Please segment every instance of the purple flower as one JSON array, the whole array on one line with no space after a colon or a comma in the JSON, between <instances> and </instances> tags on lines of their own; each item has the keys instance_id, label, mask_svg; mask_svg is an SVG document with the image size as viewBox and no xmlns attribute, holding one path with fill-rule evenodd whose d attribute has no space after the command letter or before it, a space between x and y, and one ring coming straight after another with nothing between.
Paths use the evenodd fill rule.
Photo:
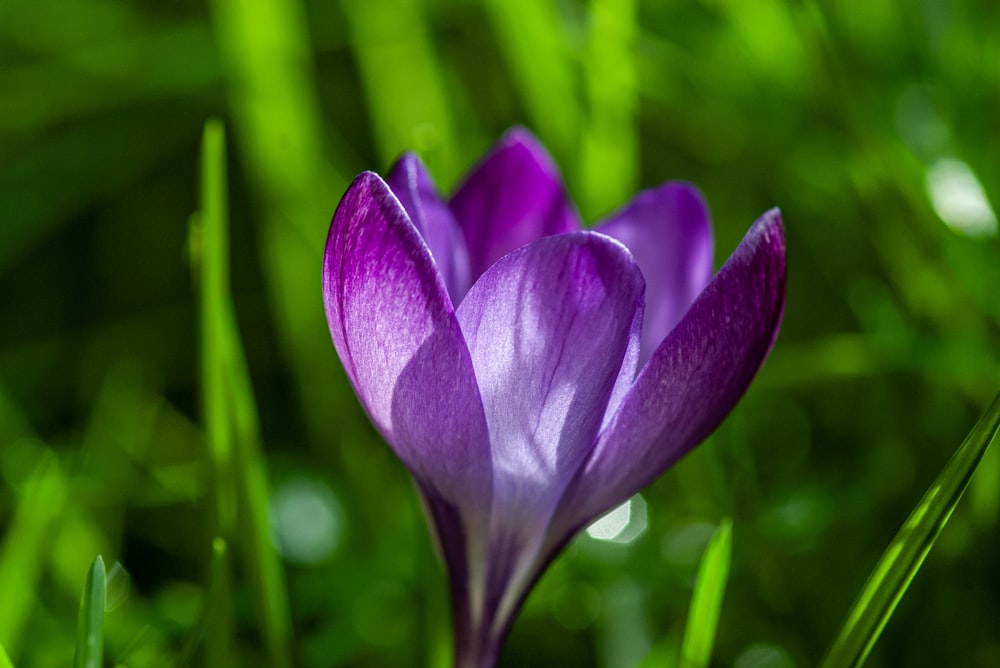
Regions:
<instances>
[{"instance_id":1,"label":"purple flower","mask_svg":"<svg viewBox=\"0 0 1000 668\"><path fill-rule=\"evenodd\" d=\"M432 521L451 578L457 667L493 666L503 638L528 591L557 552L580 529L645 486L712 432L741 397L775 341L785 301L785 240L778 210L767 211L754 225L721 270L712 278L712 238L707 208L694 186L673 182L642 193L596 228L584 232L547 153L527 131L510 131L447 202L440 197L422 164L412 155L403 156L385 180L368 171L355 178L334 214L325 252L323 282L325 305L333 341L347 374L371 420L414 477Z\"/></svg>"}]
</instances>

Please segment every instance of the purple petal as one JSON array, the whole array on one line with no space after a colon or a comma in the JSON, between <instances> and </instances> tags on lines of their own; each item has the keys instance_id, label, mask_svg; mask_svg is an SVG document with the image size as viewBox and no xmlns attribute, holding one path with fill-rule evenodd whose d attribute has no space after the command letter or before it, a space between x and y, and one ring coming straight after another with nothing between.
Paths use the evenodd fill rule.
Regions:
<instances>
[{"instance_id":1,"label":"purple petal","mask_svg":"<svg viewBox=\"0 0 1000 668\"><path fill-rule=\"evenodd\" d=\"M640 345L645 308L644 301L636 311L635 317L630 327L628 335L628 344L625 352L620 370L607 405L601 427L601 431L607 426L631 388L639 367Z\"/></svg>"},{"instance_id":2,"label":"purple petal","mask_svg":"<svg viewBox=\"0 0 1000 668\"><path fill-rule=\"evenodd\" d=\"M568 198L556 168L545 150L530 133L522 129L513 129L504 135L493 150L470 175L453 197L451 207L464 233L469 254L471 274L473 281L502 256L541 237L576 231L580 228L579 219Z\"/></svg>"},{"instance_id":3,"label":"purple petal","mask_svg":"<svg viewBox=\"0 0 1000 668\"><path fill-rule=\"evenodd\" d=\"M607 219L597 230L613 237L625 244L633 254L646 280L646 304L639 362L640 368L646 364L655 349L677 323L708 283L712 274L713 241L708 209L697 188L688 183L673 182L639 194L624 208Z\"/></svg>"},{"instance_id":4,"label":"purple petal","mask_svg":"<svg viewBox=\"0 0 1000 668\"><path fill-rule=\"evenodd\" d=\"M454 304L459 303L470 286L468 257L463 236L455 218L448 206L439 196L429 173L415 154L405 153L391 169L386 181L427 244Z\"/></svg>"},{"instance_id":5,"label":"purple petal","mask_svg":"<svg viewBox=\"0 0 1000 668\"><path fill-rule=\"evenodd\" d=\"M494 490L486 601L504 599L508 602L500 607L500 620L517 598L518 587L530 577L536 551L543 540L550 517L564 489L593 446L629 344L637 339L643 291L643 277L626 248L609 237L591 232L577 232L535 242L502 258L481 277L458 308L458 317L472 356L490 432L494 473Z\"/></svg>"},{"instance_id":6,"label":"purple petal","mask_svg":"<svg viewBox=\"0 0 1000 668\"><path fill-rule=\"evenodd\" d=\"M778 210L766 212L751 228L731 257L656 351L605 430L584 469L573 482L560 506L557 529L550 534L550 543L561 543L565 536L640 490L715 430L743 394L773 345L779 328L784 306L786 266L784 230Z\"/></svg>"},{"instance_id":7,"label":"purple petal","mask_svg":"<svg viewBox=\"0 0 1000 668\"><path fill-rule=\"evenodd\" d=\"M323 277L324 299L331 336L348 376L373 423L415 477L436 523L445 558L460 596L472 565L466 561L482 557L485 532L477 529L487 522L491 500L492 477L487 427L471 361L445 287L426 245L387 185L374 173L365 173L356 178L336 208L325 250Z\"/></svg>"}]
</instances>

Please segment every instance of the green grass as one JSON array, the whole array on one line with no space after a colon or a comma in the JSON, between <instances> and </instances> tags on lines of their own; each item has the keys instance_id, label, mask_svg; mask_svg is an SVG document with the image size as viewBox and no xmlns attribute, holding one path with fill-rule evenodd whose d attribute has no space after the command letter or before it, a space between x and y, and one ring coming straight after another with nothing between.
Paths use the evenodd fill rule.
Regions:
<instances>
[{"instance_id":1,"label":"green grass","mask_svg":"<svg viewBox=\"0 0 1000 668\"><path fill-rule=\"evenodd\" d=\"M104 643L103 630L107 589L107 575L102 557L98 555L87 575L80 604L77 632L77 639L74 663L74 668L100 668L103 664Z\"/></svg>"},{"instance_id":2,"label":"green grass","mask_svg":"<svg viewBox=\"0 0 1000 668\"><path fill-rule=\"evenodd\" d=\"M217 523L220 533L240 545L267 648L270 664L278 668L291 665L290 651L292 631L282 569L270 537L268 513L268 484L261 452L258 419L229 291L229 233L226 156L223 126L217 120L206 123L201 165L202 199L198 220L200 260L202 315L203 412L215 476ZM219 550L213 542L213 555ZM222 578L222 571L212 570Z\"/></svg>"},{"instance_id":3,"label":"green grass","mask_svg":"<svg viewBox=\"0 0 1000 668\"><path fill-rule=\"evenodd\" d=\"M680 667L685 668L703 668L710 665L711 658L729 573L732 548L732 521L726 518L707 545L698 569L682 645Z\"/></svg>"},{"instance_id":4,"label":"green grass","mask_svg":"<svg viewBox=\"0 0 1000 668\"><path fill-rule=\"evenodd\" d=\"M1 644L0 647L0 668L13 668L13 664L11 662L5 650Z\"/></svg>"},{"instance_id":5,"label":"green grass","mask_svg":"<svg viewBox=\"0 0 1000 668\"><path fill-rule=\"evenodd\" d=\"M823 668L855 668L864 664L880 635L962 497L987 449L1000 431L1000 393L995 399L914 509L879 561L854 604L823 663Z\"/></svg>"}]
</instances>

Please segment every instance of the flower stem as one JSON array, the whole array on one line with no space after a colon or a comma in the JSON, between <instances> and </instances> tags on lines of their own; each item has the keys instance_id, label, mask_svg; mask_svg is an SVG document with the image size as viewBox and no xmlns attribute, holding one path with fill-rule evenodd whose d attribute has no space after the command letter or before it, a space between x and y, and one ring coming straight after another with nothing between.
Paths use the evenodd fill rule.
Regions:
<instances>
[{"instance_id":1,"label":"flower stem","mask_svg":"<svg viewBox=\"0 0 1000 668\"><path fill-rule=\"evenodd\" d=\"M485 614L473 614L471 602L466 591L453 598L453 615L455 638L455 668L494 668L498 659L500 647L505 636L505 631L495 632L494 615L489 611Z\"/></svg>"},{"instance_id":2,"label":"flower stem","mask_svg":"<svg viewBox=\"0 0 1000 668\"><path fill-rule=\"evenodd\" d=\"M456 635L455 668L494 668L498 659L500 640L488 633L488 628L486 633L467 634L463 633Z\"/></svg>"}]
</instances>

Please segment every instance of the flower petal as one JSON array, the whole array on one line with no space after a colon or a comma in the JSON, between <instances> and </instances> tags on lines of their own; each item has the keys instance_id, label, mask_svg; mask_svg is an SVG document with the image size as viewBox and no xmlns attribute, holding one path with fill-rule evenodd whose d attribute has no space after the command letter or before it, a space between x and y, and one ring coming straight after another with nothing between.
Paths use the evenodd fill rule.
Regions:
<instances>
[{"instance_id":1,"label":"flower petal","mask_svg":"<svg viewBox=\"0 0 1000 668\"><path fill-rule=\"evenodd\" d=\"M389 187L374 173L364 173L354 180L334 214L324 256L323 284L326 312L333 341L350 380L370 418L416 479L436 524L442 548L457 590L464 587L476 559L482 559L486 532L476 529L489 520L492 478L487 427L471 361L450 300L427 247Z\"/></svg>"},{"instance_id":2,"label":"flower petal","mask_svg":"<svg viewBox=\"0 0 1000 668\"><path fill-rule=\"evenodd\" d=\"M462 233L447 203L441 199L427 170L415 154L406 152L391 169L386 181L428 246L454 304L459 303L470 286L468 255Z\"/></svg>"},{"instance_id":3,"label":"flower petal","mask_svg":"<svg viewBox=\"0 0 1000 668\"><path fill-rule=\"evenodd\" d=\"M634 255L646 281L646 305L640 351L639 368L645 365L659 344L673 328L708 283L712 275L713 240L708 209L700 193L693 185L682 182L672 182L639 194L626 206L595 229L623 242Z\"/></svg>"},{"instance_id":4,"label":"flower petal","mask_svg":"<svg viewBox=\"0 0 1000 668\"><path fill-rule=\"evenodd\" d=\"M784 229L777 209L765 213L751 228L738 248L655 352L603 433L585 466L563 498L549 543L561 544L568 535L651 482L715 429L739 400L770 351L778 331L784 306L786 267Z\"/></svg>"},{"instance_id":5,"label":"flower petal","mask_svg":"<svg viewBox=\"0 0 1000 668\"><path fill-rule=\"evenodd\" d=\"M630 390L639 367L640 345L645 307L643 302L636 311L635 317L629 329L628 336L628 342L620 370L607 405L601 427L601 432L610 423L610 419L615 415L622 402Z\"/></svg>"},{"instance_id":6,"label":"flower petal","mask_svg":"<svg viewBox=\"0 0 1000 668\"><path fill-rule=\"evenodd\" d=\"M452 198L451 207L464 233L470 260L471 275L473 281L502 256L541 237L574 231L580 228L579 218L566 194L557 169L544 149L532 135L523 129L515 128L504 135L493 150L468 177Z\"/></svg>"},{"instance_id":7,"label":"flower petal","mask_svg":"<svg viewBox=\"0 0 1000 668\"><path fill-rule=\"evenodd\" d=\"M540 240L503 257L478 280L456 312L472 357L490 433L494 473L493 504L486 601L506 599L500 607L499 624L518 599L518 588L531 578L536 553L543 540L549 520L565 488L593 446L628 346L637 336L644 280L628 249L610 238L593 232L578 232Z\"/></svg>"}]
</instances>

